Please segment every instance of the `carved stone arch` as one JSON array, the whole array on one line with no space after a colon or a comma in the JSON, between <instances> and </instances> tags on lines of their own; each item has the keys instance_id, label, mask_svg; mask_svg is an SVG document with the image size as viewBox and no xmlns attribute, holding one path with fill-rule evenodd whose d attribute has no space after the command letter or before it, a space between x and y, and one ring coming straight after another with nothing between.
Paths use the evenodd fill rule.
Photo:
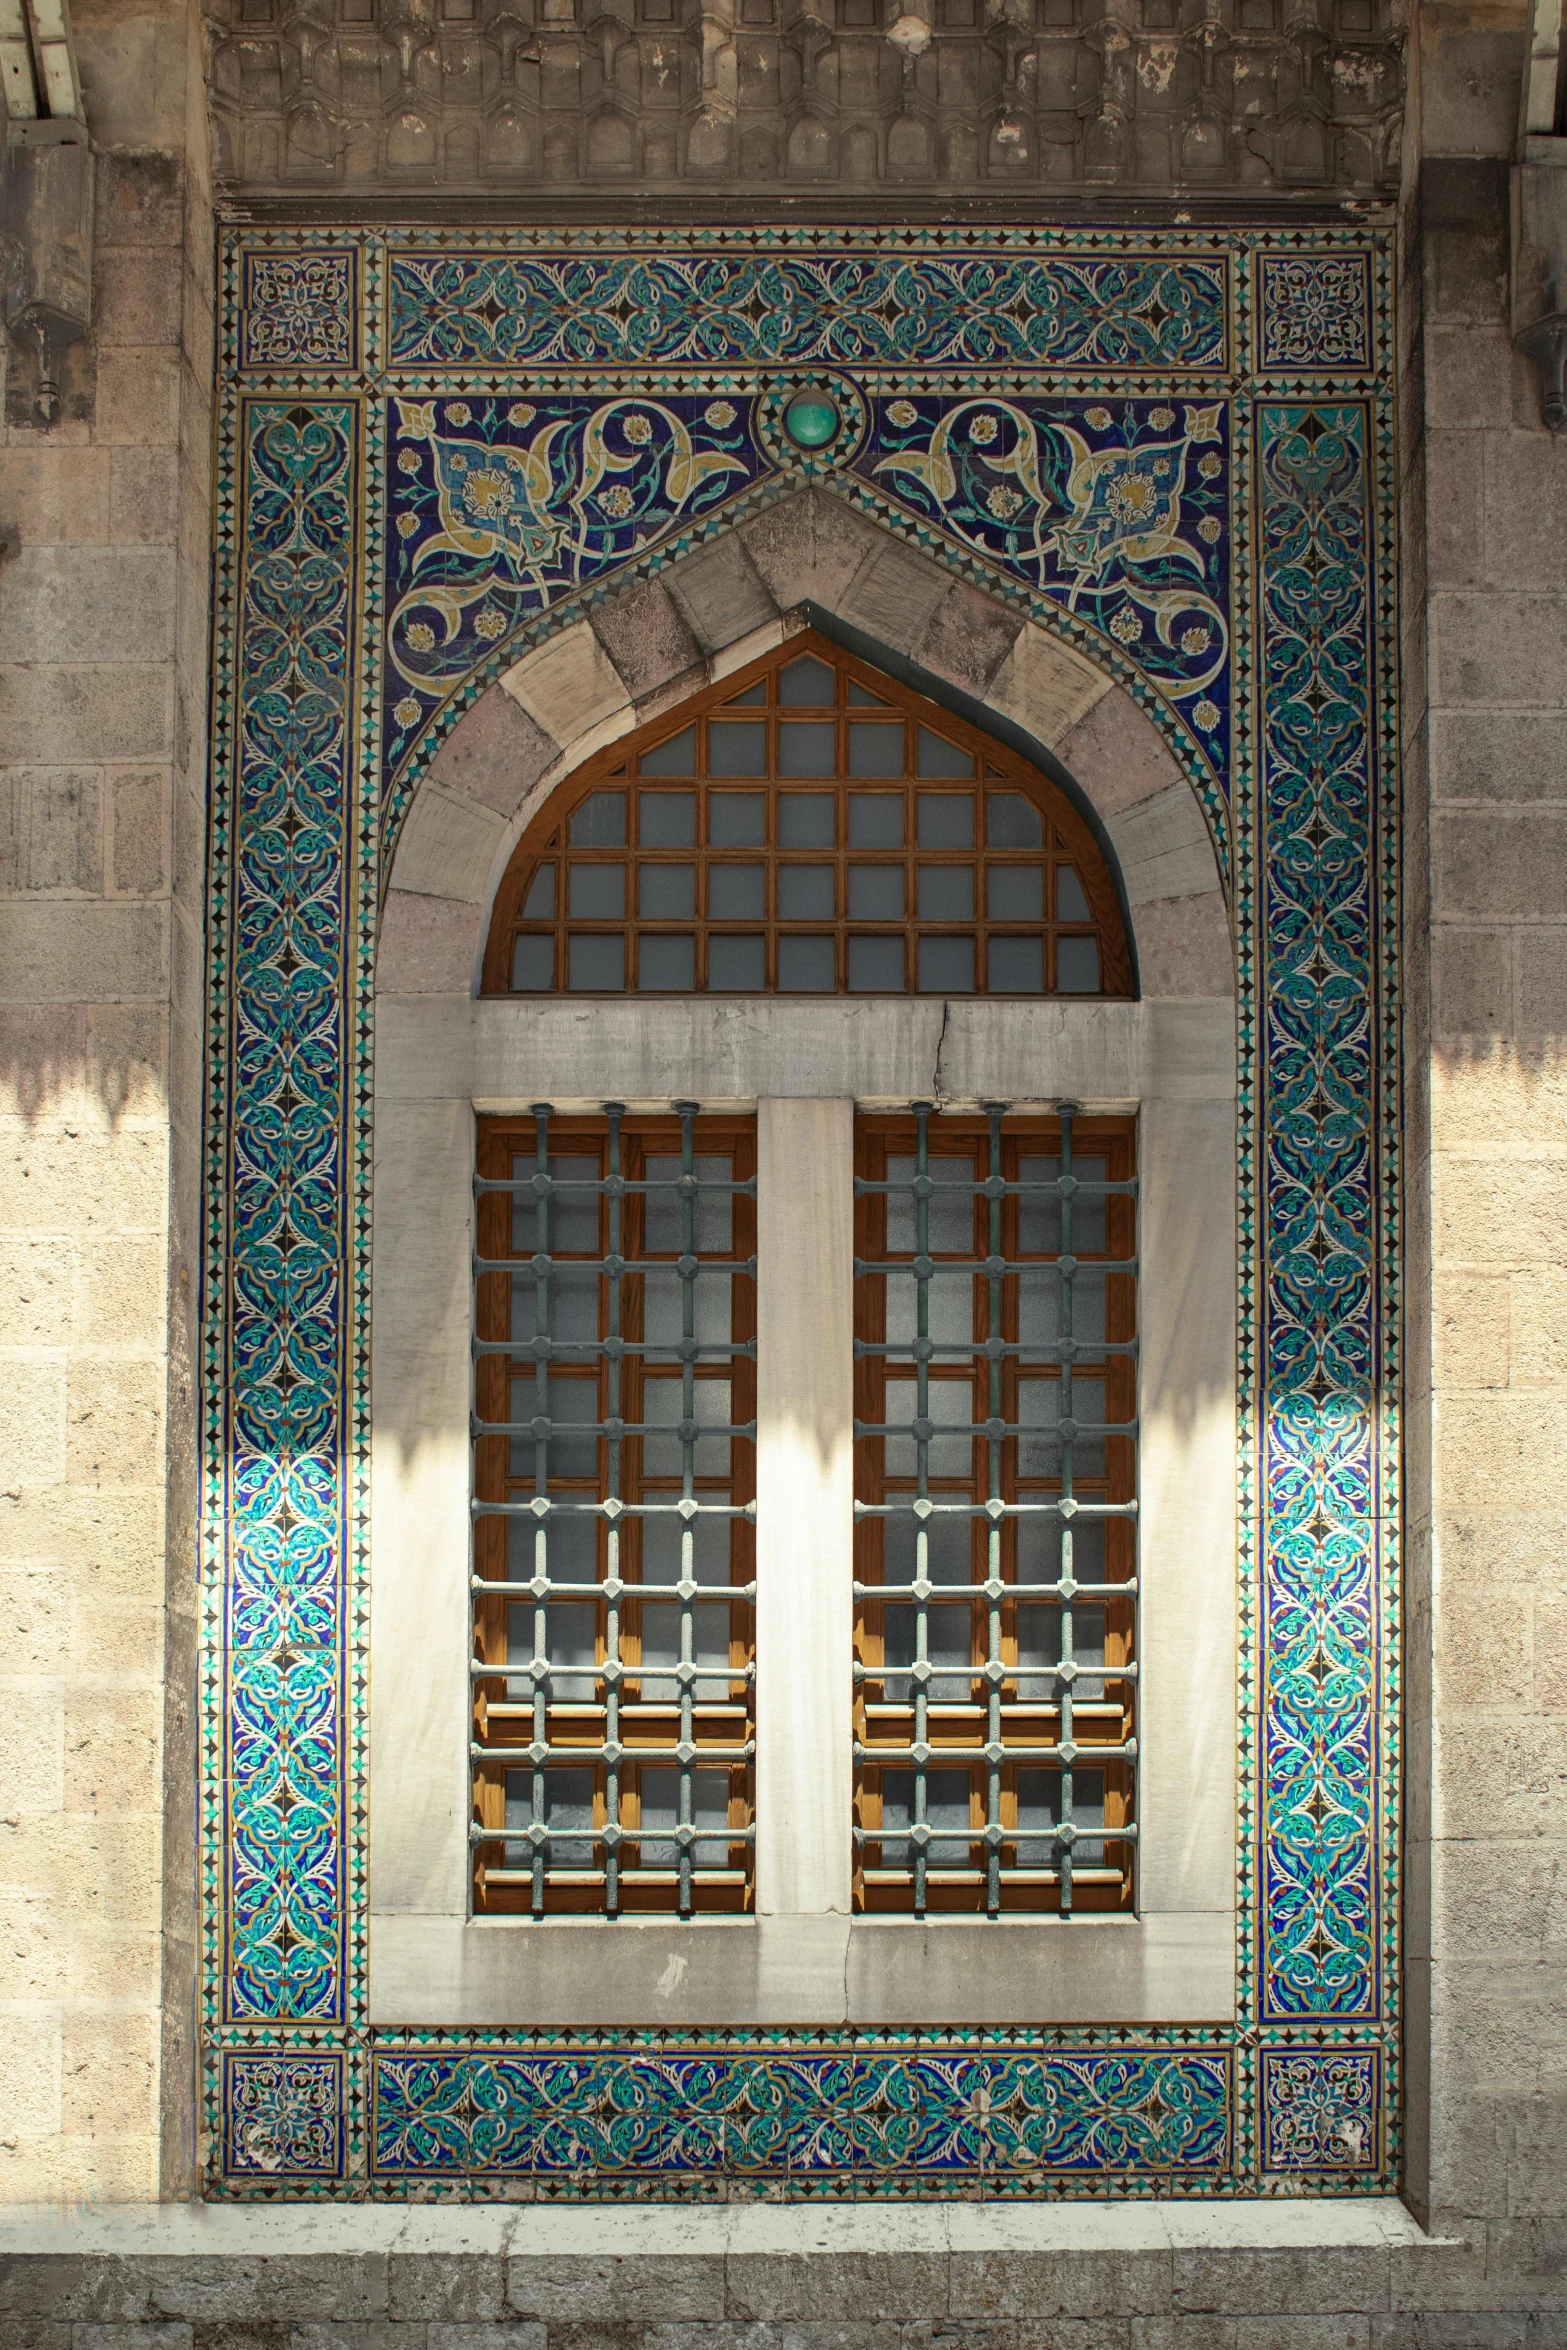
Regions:
<instances>
[{"instance_id":1,"label":"carved stone arch","mask_svg":"<svg viewBox=\"0 0 1567 2350\"><path fill-rule=\"evenodd\" d=\"M1047 628L962 580L828 494L805 490L732 527L658 574L596 603L587 618L572 610L479 698L442 742L417 789L397 842L382 921L377 986L389 993L468 993L476 989L493 896L516 842L555 787L587 757L812 623L980 726L990 728L1072 786L1119 868L1143 996L1219 998L1233 993L1233 954L1217 858L1197 796L1157 728L1122 686Z\"/></svg>"}]
</instances>

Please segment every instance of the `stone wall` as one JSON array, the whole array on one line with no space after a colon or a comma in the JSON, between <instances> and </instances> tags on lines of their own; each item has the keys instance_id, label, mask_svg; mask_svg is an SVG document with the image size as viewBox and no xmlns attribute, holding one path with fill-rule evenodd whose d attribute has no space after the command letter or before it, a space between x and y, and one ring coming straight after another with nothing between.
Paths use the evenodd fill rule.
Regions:
<instances>
[{"instance_id":1,"label":"stone wall","mask_svg":"<svg viewBox=\"0 0 1567 2350\"><path fill-rule=\"evenodd\" d=\"M31 380L13 360L0 461L0 875L0 1823L0 2199L154 2197L188 2169L191 1951L190 1759L181 1746L195 1679L188 1596L166 1603L165 1556L188 1595L193 1555L191 1313L195 1292L209 491L210 263L201 60L180 0L102 0L77 13L78 48L98 157L94 333L69 354L62 421L46 432L31 423Z\"/></svg>"}]
</instances>

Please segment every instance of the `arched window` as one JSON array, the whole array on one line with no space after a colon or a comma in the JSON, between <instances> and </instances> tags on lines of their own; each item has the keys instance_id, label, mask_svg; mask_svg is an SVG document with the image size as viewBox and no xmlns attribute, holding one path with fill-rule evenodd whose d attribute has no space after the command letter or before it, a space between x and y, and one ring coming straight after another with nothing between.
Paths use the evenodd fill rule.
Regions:
<instances>
[{"instance_id":1,"label":"arched window","mask_svg":"<svg viewBox=\"0 0 1567 2350\"><path fill-rule=\"evenodd\" d=\"M790 643L588 762L550 801L519 844L497 897L483 975L485 993L1129 996L1132 967L1114 885L1091 831L1057 785L1019 755L813 633Z\"/></svg>"}]
</instances>

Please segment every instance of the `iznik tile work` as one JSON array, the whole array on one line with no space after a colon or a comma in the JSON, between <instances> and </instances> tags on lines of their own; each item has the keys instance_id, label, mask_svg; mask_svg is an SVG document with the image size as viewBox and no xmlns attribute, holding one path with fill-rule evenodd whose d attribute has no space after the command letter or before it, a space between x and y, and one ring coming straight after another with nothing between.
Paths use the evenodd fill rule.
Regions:
<instances>
[{"instance_id":1,"label":"iznik tile work","mask_svg":"<svg viewBox=\"0 0 1567 2350\"><path fill-rule=\"evenodd\" d=\"M203 1728L204 2057L214 2194L511 2196L1321 2193L1385 2186L1397 2171L1397 774L1389 252L1379 232L586 230L577 234L244 228L226 238L217 608L207 1190ZM1237 941L1241 1236L1240 1901L1234 2022L1056 2031L458 2033L368 2026L364 1934L371 969L395 830L444 731L502 669L592 603L811 480L1086 652L1160 724L1227 856ZM842 427L824 450L796 450L780 416L802 385L829 391Z\"/></svg>"}]
</instances>

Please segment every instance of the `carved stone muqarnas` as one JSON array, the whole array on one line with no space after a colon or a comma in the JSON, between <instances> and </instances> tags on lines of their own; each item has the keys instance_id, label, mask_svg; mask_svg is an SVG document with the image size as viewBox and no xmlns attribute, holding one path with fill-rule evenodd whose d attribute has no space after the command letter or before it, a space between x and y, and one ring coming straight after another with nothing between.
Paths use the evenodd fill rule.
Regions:
<instances>
[{"instance_id":1,"label":"carved stone muqarnas","mask_svg":"<svg viewBox=\"0 0 1567 2350\"><path fill-rule=\"evenodd\" d=\"M1034 185L1054 189L1372 195L1395 190L1404 80L1403 37L1388 0L991 0L215 0L208 17L217 173L227 187L260 190L744 190L872 187L980 192Z\"/></svg>"}]
</instances>

